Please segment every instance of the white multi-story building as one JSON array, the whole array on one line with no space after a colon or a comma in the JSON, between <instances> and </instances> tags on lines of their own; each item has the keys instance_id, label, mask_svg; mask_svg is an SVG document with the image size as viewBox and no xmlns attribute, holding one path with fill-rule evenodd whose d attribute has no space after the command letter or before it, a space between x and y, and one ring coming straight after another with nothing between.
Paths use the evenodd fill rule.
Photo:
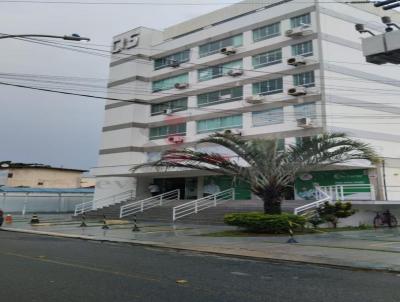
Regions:
<instances>
[{"instance_id":1,"label":"white multi-story building","mask_svg":"<svg viewBox=\"0 0 400 302\"><path fill-rule=\"evenodd\" d=\"M132 189L139 195L147 195L149 183L156 182L164 191L177 188L183 189L185 199L202 196L204 185L210 181L206 173L197 171L168 171L164 174L152 169L132 174L132 166L159 158L161 151L170 148L194 146L198 140L215 131L228 130L239 131L244 138L264 137L281 139L286 143L294 143L296 139L328 131L343 132L372 144L386 160L386 168L365 165L341 167L343 174L337 172L324 180L344 178L344 183L351 180L374 183L379 194L378 198L400 199L400 192L396 194L396 185L400 185L400 132L399 67L386 65L380 66L366 63L361 50L361 36L354 28L354 23L362 23L372 32L385 32L380 19L385 13L371 4L348 4L332 1L299 1L293 0L269 1L247 0L161 30L140 27L114 37L114 52L110 66L109 97L128 101L113 100L107 102L98 165L93 172L97 178L96 199ZM391 15L394 22L400 19L395 12L384 12ZM223 186L230 182L223 178L217 185ZM248 198L244 185L241 198Z\"/></svg>"}]
</instances>

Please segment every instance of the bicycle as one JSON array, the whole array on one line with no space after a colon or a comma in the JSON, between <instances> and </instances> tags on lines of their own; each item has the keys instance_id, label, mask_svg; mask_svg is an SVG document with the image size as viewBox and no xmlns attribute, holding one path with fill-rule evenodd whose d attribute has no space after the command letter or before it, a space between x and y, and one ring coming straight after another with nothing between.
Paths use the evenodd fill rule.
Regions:
<instances>
[{"instance_id":1,"label":"bicycle","mask_svg":"<svg viewBox=\"0 0 400 302\"><path fill-rule=\"evenodd\" d=\"M386 224L390 227L396 227L398 224L397 218L392 214L391 214L389 210L384 211L386 212L381 213L377 212L376 216L374 217L373 224L375 228L376 228L380 226L384 226Z\"/></svg>"}]
</instances>

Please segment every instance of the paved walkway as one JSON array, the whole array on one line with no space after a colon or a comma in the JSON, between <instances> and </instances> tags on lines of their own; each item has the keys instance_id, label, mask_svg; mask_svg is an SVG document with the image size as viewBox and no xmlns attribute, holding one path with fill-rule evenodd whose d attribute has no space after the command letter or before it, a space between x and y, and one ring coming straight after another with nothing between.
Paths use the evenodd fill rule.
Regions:
<instances>
[{"instance_id":1,"label":"paved walkway","mask_svg":"<svg viewBox=\"0 0 400 302\"><path fill-rule=\"evenodd\" d=\"M288 238L284 236L230 237L218 237L200 236L209 233L235 229L227 226L217 226L178 224L174 225L162 223L139 223L140 232L132 232L133 224L120 224L112 224L109 230L103 230L101 223L93 221L88 222L88 227L79 228L80 221L71 220L69 216L55 215L51 216L41 217L42 223L36 226L31 226L28 219L16 217L13 224L3 226L3 230L14 231L19 231L92 240L96 240L151 245L161 247L189 250L239 256L311 263L365 269L371 269L395 271L400 273L400 229L386 229L358 231L351 231L306 235L297 236L297 244L286 244Z\"/></svg>"}]
</instances>

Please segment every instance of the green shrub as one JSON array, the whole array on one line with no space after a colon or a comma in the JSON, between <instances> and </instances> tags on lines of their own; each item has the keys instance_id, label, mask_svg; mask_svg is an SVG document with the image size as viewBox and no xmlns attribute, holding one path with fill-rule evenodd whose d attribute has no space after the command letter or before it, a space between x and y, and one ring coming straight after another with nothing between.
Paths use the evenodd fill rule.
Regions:
<instances>
[{"instance_id":1,"label":"green shrub","mask_svg":"<svg viewBox=\"0 0 400 302\"><path fill-rule=\"evenodd\" d=\"M250 232L264 233L277 234L283 234L289 232L289 222L292 222L292 230L302 230L307 220L303 217L292 214L286 214L272 215L255 212L251 212L249 213L234 213L225 215L224 222L229 225L236 226Z\"/></svg>"}]
</instances>

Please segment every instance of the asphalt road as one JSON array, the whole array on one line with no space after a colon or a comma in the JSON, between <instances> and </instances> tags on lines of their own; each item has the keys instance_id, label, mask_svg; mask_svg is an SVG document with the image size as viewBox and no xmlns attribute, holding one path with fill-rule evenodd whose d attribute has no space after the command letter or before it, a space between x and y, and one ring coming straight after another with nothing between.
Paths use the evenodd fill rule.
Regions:
<instances>
[{"instance_id":1,"label":"asphalt road","mask_svg":"<svg viewBox=\"0 0 400 302\"><path fill-rule=\"evenodd\" d=\"M400 301L400 275L386 273L343 270L309 265L287 264L247 260L145 247L56 238L0 231L0 301L15 302L35 301L40 302L126 302L144 301L155 302L181 301L211 302L238 301L242 302L263 301L328 302L333 301L350 302L367 301Z\"/></svg>"}]
</instances>

